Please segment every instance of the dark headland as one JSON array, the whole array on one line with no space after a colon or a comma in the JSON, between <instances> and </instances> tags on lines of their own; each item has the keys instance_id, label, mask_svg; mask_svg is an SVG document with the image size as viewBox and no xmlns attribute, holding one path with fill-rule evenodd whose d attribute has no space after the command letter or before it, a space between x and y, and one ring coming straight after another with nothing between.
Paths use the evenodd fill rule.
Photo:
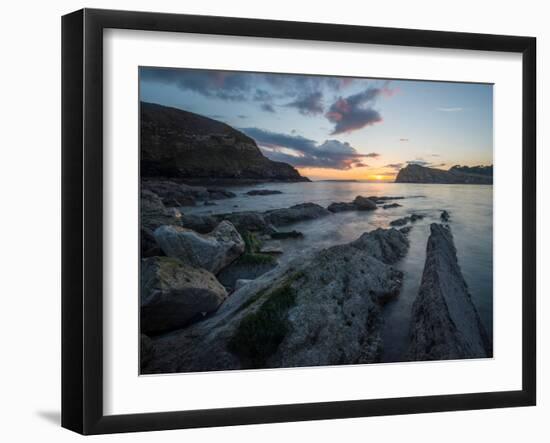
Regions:
<instances>
[{"instance_id":1,"label":"dark headland","mask_svg":"<svg viewBox=\"0 0 550 443\"><path fill-rule=\"evenodd\" d=\"M399 171L395 180L396 183L424 183L447 184L493 184L493 166L477 166L473 167L461 166L454 166L447 171L439 169L426 167L415 164L410 164Z\"/></svg>"},{"instance_id":2,"label":"dark headland","mask_svg":"<svg viewBox=\"0 0 550 443\"><path fill-rule=\"evenodd\" d=\"M187 111L151 103L141 102L141 117L140 121L141 141L141 177L162 177L197 182L266 181L283 181L287 182L310 181L301 175L296 169L287 163L272 161L262 154L255 141L241 132L222 122Z\"/></svg>"}]
</instances>

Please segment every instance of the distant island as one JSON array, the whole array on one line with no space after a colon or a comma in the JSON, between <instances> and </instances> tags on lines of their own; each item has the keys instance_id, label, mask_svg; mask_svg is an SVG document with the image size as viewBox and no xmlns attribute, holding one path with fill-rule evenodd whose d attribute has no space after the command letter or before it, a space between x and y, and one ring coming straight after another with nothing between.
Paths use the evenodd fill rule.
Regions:
<instances>
[{"instance_id":1,"label":"distant island","mask_svg":"<svg viewBox=\"0 0 550 443\"><path fill-rule=\"evenodd\" d=\"M493 166L476 166L472 167L456 165L448 170L444 170L426 167L415 164L411 164L401 169L397 175L395 181L397 183L423 183L446 184L493 184Z\"/></svg>"},{"instance_id":2,"label":"distant island","mask_svg":"<svg viewBox=\"0 0 550 443\"><path fill-rule=\"evenodd\" d=\"M288 182L309 181L308 177L303 177L295 168L286 163L273 161L264 156L253 139L225 123L187 111L151 103L141 102L141 118L140 122L141 140L141 177L163 177L206 182L227 181L283 181Z\"/></svg>"}]
</instances>

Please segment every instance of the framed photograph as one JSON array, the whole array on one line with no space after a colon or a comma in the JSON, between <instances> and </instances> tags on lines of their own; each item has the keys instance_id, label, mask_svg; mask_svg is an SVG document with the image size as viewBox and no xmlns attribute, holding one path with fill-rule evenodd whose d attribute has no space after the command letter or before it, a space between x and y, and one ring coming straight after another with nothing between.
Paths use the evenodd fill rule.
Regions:
<instances>
[{"instance_id":1,"label":"framed photograph","mask_svg":"<svg viewBox=\"0 0 550 443\"><path fill-rule=\"evenodd\" d=\"M63 193L62 426L83 434L93 434L523 406L536 404L536 153L535 38L232 18L84 9L62 17Z\"/></svg>"}]
</instances>

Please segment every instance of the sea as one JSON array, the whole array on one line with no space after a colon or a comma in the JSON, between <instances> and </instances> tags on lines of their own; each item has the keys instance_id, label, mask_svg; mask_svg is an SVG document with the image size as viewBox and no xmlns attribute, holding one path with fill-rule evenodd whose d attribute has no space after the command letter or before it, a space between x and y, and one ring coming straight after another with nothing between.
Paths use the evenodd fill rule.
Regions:
<instances>
[{"instance_id":1,"label":"sea","mask_svg":"<svg viewBox=\"0 0 550 443\"><path fill-rule=\"evenodd\" d=\"M356 211L342 212L314 220L301 222L286 226L282 230L297 230L304 234L304 238L281 240L276 244L284 251L278 260L282 263L299 257L312 251L355 240L362 234L379 227L388 228L391 221L414 213L424 215L424 219L411 223L413 227L409 234L410 248L406 256L394 265L405 273L400 295L383 307L384 324L382 334L384 345L383 362L401 362L408 345L411 309L418 292L424 266L430 223L440 222L440 214L444 209L450 213L450 225L457 251L458 260L474 303L491 340L493 328L493 185L379 183L355 181L315 181L294 183L271 183L227 188L238 195L234 198L215 201L215 206L199 206L182 208L183 213L208 214L248 211L263 211L287 207L306 202L316 203L324 207L334 202L350 202L357 196L402 196L406 198L386 203L400 203L401 207L360 212ZM279 190L281 194L262 196L250 196L245 193L253 189Z\"/></svg>"}]
</instances>

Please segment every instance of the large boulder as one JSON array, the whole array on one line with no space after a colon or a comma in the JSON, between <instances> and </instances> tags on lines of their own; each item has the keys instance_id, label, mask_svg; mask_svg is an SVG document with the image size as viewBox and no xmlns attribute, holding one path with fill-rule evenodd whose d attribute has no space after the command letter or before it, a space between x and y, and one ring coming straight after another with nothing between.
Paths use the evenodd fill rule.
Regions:
<instances>
[{"instance_id":1,"label":"large boulder","mask_svg":"<svg viewBox=\"0 0 550 443\"><path fill-rule=\"evenodd\" d=\"M430 227L431 233L428 240L426 260L419 293L413 304L411 324L411 340L407 355L412 360L439 360L473 358L484 358L492 356L492 348L488 337L472 300L458 263L451 230L440 224L433 223Z\"/></svg>"},{"instance_id":2,"label":"large boulder","mask_svg":"<svg viewBox=\"0 0 550 443\"><path fill-rule=\"evenodd\" d=\"M213 274L203 269L194 268L185 264L176 258L166 257L150 257L142 260L141 269L140 299L141 313L141 332L146 334L163 332L181 328L205 314L216 310L225 299L227 295L225 288L217 281Z\"/></svg>"},{"instance_id":3,"label":"large boulder","mask_svg":"<svg viewBox=\"0 0 550 443\"><path fill-rule=\"evenodd\" d=\"M335 246L281 266L239 287L212 317L169 336L158 337L155 341L155 358L146 368L146 373L187 372L251 368L269 368L369 363L379 361L382 345L380 336L381 322L381 305L389 298L397 295L401 287L402 273L372 255L373 248L372 243L383 239L383 234L374 234L373 240L361 243Z\"/></svg>"},{"instance_id":4,"label":"large boulder","mask_svg":"<svg viewBox=\"0 0 550 443\"><path fill-rule=\"evenodd\" d=\"M141 228L151 231L164 224L178 224L178 214L168 209L157 194L147 189L142 188L140 194L140 216Z\"/></svg>"},{"instance_id":5,"label":"large boulder","mask_svg":"<svg viewBox=\"0 0 550 443\"><path fill-rule=\"evenodd\" d=\"M165 225L158 228L154 231L154 237L162 250L168 257L175 257L187 264L196 267L205 269L215 274L239 257L245 251L245 244L241 236L232 224L228 221L224 221L208 234L200 234L182 227Z\"/></svg>"},{"instance_id":6,"label":"large boulder","mask_svg":"<svg viewBox=\"0 0 550 443\"><path fill-rule=\"evenodd\" d=\"M142 183L142 189L152 191L160 197L164 205L170 207L189 206L193 206L196 204L196 200L206 200L210 197L208 191L202 187L192 186L167 180L144 180Z\"/></svg>"},{"instance_id":7,"label":"large boulder","mask_svg":"<svg viewBox=\"0 0 550 443\"><path fill-rule=\"evenodd\" d=\"M287 208L273 210L265 212L265 218L267 222L277 226L285 225L301 221L314 219L331 214L328 210L314 203L303 203Z\"/></svg>"},{"instance_id":8,"label":"large boulder","mask_svg":"<svg viewBox=\"0 0 550 443\"><path fill-rule=\"evenodd\" d=\"M205 234L212 231L218 225L219 221L214 217L209 215L195 214L184 214L180 217L178 225L179 225L185 228L190 229L199 233Z\"/></svg>"},{"instance_id":9,"label":"large boulder","mask_svg":"<svg viewBox=\"0 0 550 443\"><path fill-rule=\"evenodd\" d=\"M357 210L357 208L354 203L346 202L336 202L332 203L327 207L328 211L335 213L340 212Z\"/></svg>"}]
</instances>

